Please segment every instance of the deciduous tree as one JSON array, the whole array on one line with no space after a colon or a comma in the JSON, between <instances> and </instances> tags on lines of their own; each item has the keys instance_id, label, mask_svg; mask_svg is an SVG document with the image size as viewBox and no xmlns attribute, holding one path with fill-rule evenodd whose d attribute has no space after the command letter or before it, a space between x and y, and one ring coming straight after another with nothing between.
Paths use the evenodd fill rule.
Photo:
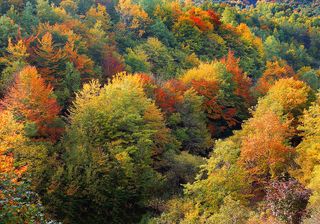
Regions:
<instances>
[{"instance_id":1,"label":"deciduous tree","mask_svg":"<svg viewBox=\"0 0 320 224\"><path fill-rule=\"evenodd\" d=\"M17 76L15 83L9 91L6 97L1 104L8 110L12 112L16 116L18 120L31 127L35 127L34 133L29 133L32 137L49 139L53 141L57 140L61 132L61 127L55 127L55 123L57 120L60 109L53 95L52 87L46 84L37 71L36 68L28 66L23 69Z\"/></svg>"}]
</instances>

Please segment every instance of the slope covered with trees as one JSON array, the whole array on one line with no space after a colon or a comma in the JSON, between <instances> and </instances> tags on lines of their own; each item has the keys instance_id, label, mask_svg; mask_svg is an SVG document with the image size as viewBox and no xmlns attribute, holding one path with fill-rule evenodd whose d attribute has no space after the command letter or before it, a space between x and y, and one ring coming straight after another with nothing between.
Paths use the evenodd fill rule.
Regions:
<instances>
[{"instance_id":1,"label":"slope covered with trees","mask_svg":"<svg viewBox=\"0 0 320 224\"><path fill-rule=\"evenodd\" d=\"M320 69L320 8L318 1L299 1L119 0L0 0L0 224L59 223L224 224L286 223L291 224L317 224L320 219Z\"/></svg>"}]
</instances>

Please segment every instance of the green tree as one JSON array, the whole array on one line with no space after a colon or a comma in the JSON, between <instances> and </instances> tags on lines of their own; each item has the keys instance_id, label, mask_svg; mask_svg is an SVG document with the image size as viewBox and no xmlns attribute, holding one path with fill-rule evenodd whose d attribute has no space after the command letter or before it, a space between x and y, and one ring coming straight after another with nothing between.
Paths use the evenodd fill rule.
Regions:
<instances>
[{"instance_id":1,"label":"green tree","mask_svg":"<svg viewBox=\"0 0 320 224\"><path fill-rule=\"evenodd\" d=\"M4 52L8 45L8 39L16 37L18 32L18 26L13 20L8 17L4 15L0 17L0 48L1 52L0 55L3 56L3 52Z\"/></svg>"},{"instance_id":2,"label":"green tree","mask_svg":"<svg viewBox=\"0 0 320 224\"><path fill-rule=\"evenodd\" d=\"M125 61L127 66L127 70L130 72L135 73L137 72L150 73L151 68L151 64L148 61L148 56L145 51L141 49L137 49L133 50L129 48L128 50L127 48L127 53L125 56Z\"/></svg>"},{"instance_id":3,"label":"green tree","mask_svg":"<svg viewBox=\"0 0 320 224\"><path fill-rule=\"evenodd\" d=\"M50 5L49 0L36 0L36 8L37 16L41 22L48 22L51 24L53 24L57 22L61 21L61 17L60 19L55 13Z\"/></svg>"},{"instance_id":4,"label":"green tree","mask_svg":"<svg viewBox=\"0 0 320 224\"><path fill-rule=\"evenodd\" d=\"M74 94L76 92L80 89L81 83L81 77L80 73L74 66L71 62L67 62L66 65L65 78L64 78L61 90L58 90L54 93L56 94L60 104L61 105L67 106L69 102Z\"/></svg>"},{"instance_id":5,"label":"green tree","mask_svg":"<svg viewBox=\"0 0 320 224\"><path fill-rule=\"evenodd\" d=\"M317 91L320 87L320 72L319 68L318 70L313 69L310 67L302 67L297 73L299 79L307 83L313 90Z\"/></svg>"},{"instance_id":6,"label":"green tree","mask_svg":"<svg viewBox=\"0 0 320 224\"><path fill-rule=\"evenodd\" d=\"M177 42L173 34L166 26L162 21L158 20L154 23L154 24L150 26L150 33L154 36L155 36L164 44L169 47L175 47L177 44Z\"/></svg>"},{"instance_id":7,"label":"green tree","mask_svg":"<svg viewBox=\"0 0 320 224\"><path fill-rule=\"evenodd\" d=\"M151 67L151 71L154 75L160 79L167 79L171 78L175 76L175 69L174 59L171 54L168 48L161 42L156 38L151 37L153 38L148 38L146 42L142 44L137 46L136 49L139 51L144 51L148 57L148 62L150 63Z\"/></svg>"},{"instance_id":8,"label":"green tree","mask_svg":"<svg viewBox=\"0 0 320 224\"><path fill-rule=\"evenodd\" d=\"M35 15L35 9L33 4L32 6L32 3L28 1L21 15L20 23L22 28L23 28L25 33L29 34L33 34L32 33L33 30L29 28L36 28L39 22L39 18Z\"/></svg>"},{"instance_id":9,"label":"green tree","mask_svg":"<svg viewBox=\"0 0 320 224\"><path fill-rule=\"evenodd\" d=\"M238 24L236 18L236 14L234 10L230 7L226 7L223 12L221 17L221 21L226 24L230 24L234 26L236 26Z\"/></svg>"},{"instance_id":10,"label":"green tree","mask_svg":"<svg viewBox=\"0 0 320 224\"><path fill-rule=\"evenodd\" d=\"M272 61L274 59L279 59L281 56L281 44L278 39L271 35L272 36L268 36L264 42L265 55L267 60L270 61Z\"/></svg>"},{"instance_id":11,"label":"green tree","mask_svg":"<svg viewBox=\"0 0 320 224\"><path fill-rule=\"evenodd\" d=\"M163 117L156 107L144 94L140 79L136 76L121 74L116 77L101 89L99 84L95 81L84 85L83 90L78 94L71 110L70 120L71 124L63 141L64 153L64 167L59 168L52 182L55 190L51 193L52 201L59 201L54 206L62 215L62 219L80 223L89 223L104 222L109 219L115 222L122 222L135 220L150 199L161 185L161 176L153 167L158 167L158 163L170 142L169 130L165 128Z\"/></svg>"},{"instance_id":12,"label":"green tree","mask_svg":"<svg viewBox=\"0 0 320 224\"><path fill-rule=\"evenodd\" d=\"M210 134L209 130L207 129L206 116L203 109L203 97L200 96L192 89L186 91L183 95L183 102L177 104L177 112L171 115L168 120L170 128L172 128L174 133L177 138L182 144L183 150L187 150L193 154L202 155L206 155L207 152L213 144Z\"/></svg>"}]
</instances>

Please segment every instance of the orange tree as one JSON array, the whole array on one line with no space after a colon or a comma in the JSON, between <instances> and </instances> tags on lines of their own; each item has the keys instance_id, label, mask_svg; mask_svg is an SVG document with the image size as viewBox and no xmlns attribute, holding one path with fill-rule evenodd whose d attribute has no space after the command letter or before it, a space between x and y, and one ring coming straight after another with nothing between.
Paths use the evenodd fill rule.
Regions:
<instances>
[{"instance_id":1,"label":"orange tree","mask_svg":"<svg viewBox=\"0 0 320 224\"><path fill-rule=\"evenodd\" d=\"M1 103L4 108L12 112L18 120L26 125L26 129L30 131L28 134L35 139L38 138L56 141L62 131L58 116L60 109L55 98L54 99L52 88L50 85L46 85L45 82L37 72L36 68L28 66L23 69L17 76L16 80L5 98Z\"/></svg>"}]
</instances>

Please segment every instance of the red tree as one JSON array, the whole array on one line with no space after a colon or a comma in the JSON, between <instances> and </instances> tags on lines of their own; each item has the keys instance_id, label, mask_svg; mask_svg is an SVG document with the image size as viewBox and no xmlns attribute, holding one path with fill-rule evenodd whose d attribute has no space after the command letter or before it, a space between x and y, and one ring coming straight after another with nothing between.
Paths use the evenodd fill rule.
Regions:
<instances>
[{"instance_id":1,"label":"red tree","mask_svg":"<svg viewBox=\"0 0 320 224\"><path fill-rule=\"evenodd\" d=\"M234 90L235 95L242 97L246 102L249 106L253 100L251 95L250 88L252 84L252 80L246 75L240 67L239 64L240 59L235 58L233 51L229 51L227 57L224 58L220 61L226 65L227 71L233 74L233 80L236 85L235 92Z\"/></svg>"},{"instance_id":2,"label":"red tree","mask_svg":"<svg viewBox=\"0 0 320 224\"><path fill-rule=\"evenodd\" d=\"M163 87L159 87L155 89L155 97L157 105L166 113L173 113L176 111L176 107L178 103L180 103L183 99L183 93L188 89L182 81L173 79L174 80L170 80L163 85Z\"/></svg>"},{"instance_id":3,"label":"red tree","mask_svg":"<svg viewBox=\"0 0 320 224\"><path fill-rule=\"evenodd\" d=\"M116 74L125 70L125 65L123 60L119 54L117 52L115 48L111 47L105 47L105 50L103 56L103 71L105 80L106 82L106 79L110 78Z\"/></svg>"},{"instance_id":4,"label":"red tree","mask_svg":"<svg viewBox=\"0 0 320 224\"><path fill-rule=\"evenodd\" d=\"M237 120L235 118L237 112L235 108L230 108L226 107L219 102L218 95L219 86L217 82L213 81L199 80L201 81L192 80L192 86L196 91L200 95L204 97L204 104L207 116L209 118L210 122L208 126L211 132L212 136L215 136L220 133L224 131L228 128L235 126L237 124Z\"/></svg>"}]
</instances>

